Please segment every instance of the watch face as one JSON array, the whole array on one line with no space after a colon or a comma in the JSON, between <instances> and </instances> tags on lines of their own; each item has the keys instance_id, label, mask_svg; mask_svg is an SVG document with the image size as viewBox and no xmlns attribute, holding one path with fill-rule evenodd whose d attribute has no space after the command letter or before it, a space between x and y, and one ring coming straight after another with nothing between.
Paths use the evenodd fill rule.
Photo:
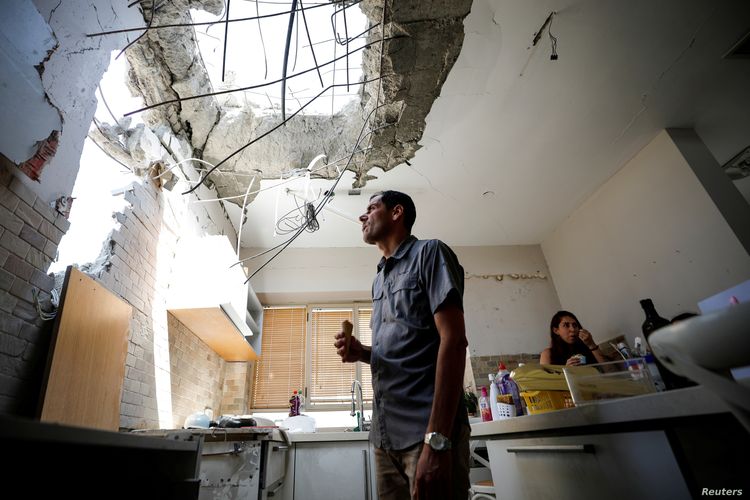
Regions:
<instances>
[{"instance_id":1,"label":"watch face","mask_svg":"<svg viewBox=\"0 0 750 500\"><path fill-rule=\"evenodd\" d=\"M434 432L430 434L429 440L429 444L433 449L437 451L441 451L446 450L450 448L450 443L448 439L444 436L438 433Z\"/></svg>"}]
</instances>

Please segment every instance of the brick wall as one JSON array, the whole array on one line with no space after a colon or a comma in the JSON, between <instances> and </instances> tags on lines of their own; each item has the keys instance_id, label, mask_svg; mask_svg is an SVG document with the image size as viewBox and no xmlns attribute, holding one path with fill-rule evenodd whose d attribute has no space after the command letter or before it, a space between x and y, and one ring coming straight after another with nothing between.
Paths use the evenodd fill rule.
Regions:
<instances>
[{"instance_id":1,"label":"brick wall","mask_svg":"<svg viewBox=\"0 0 750 500\"><path fill-rule=\"evenodd\" d=\"M6 166L0 164L0 413L5 413L31 417L36 414L42 377L45 369L52 323L41 320L34 304L33 291L37 291L43 309L49 310L50 291L54 288L54 278L46 274L63 234L69 229L69 222L22 184Z\"/></svg>"},{"instance_id":2,"label":"brick wall","mask_svg":"<svg viewBox=\"0 0 750 500\"><path fill-rule=\"evenodd\" d=\"M222 393L221 407L224 414L236 414L240 415L249 413L249 391L251 386L250 379L252 371L250 363L244 362L232 362L226 364L226 371Z\"/></svg>"},{"instance_id":3,"label":"brick wall","mask_svg":"<svg viewBox=\"0 0 750 500\"><path fill-rule=\"evenodd\" d=\"M172 409L175 427L182 426L186 417L207 407L212 408L216 419L222 413L228 413L222 402L222 390L231 371L230 366L244 363L227 363L207 346L170 313L168 317L169 333L169 354L171 373L171 395Z\"/></svg>"},{"instance_id":4,"label":"brick wall","mask_svg":"<svg viewBox=\"0 0 750 500\"><path fill-rule=\"evenodd\" d=\"M477 356L472 356L470 359L473 375L477 389L483 386L488 386L489 382L488 377L489 373L496 374L498 370L498 366L501 361L505 364L507 369L511 371L518 366L519 363L539 363L539 353L532 354L522 353L523 354L505 355Z\"/></svg>"}]
</instances>

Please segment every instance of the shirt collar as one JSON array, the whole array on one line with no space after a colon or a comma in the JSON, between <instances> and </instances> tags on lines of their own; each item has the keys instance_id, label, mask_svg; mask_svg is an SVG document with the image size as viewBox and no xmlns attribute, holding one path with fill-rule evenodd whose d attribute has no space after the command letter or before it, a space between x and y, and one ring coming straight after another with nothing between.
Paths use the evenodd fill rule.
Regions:
<instances>
[{"instance_id":1,"label":"shirt collar","mask_svg":"<svg viewBox=\"0 0 750 500\"><path fill-rule=\"evenodd\" d=\"M409 250L417 239L414 235L410 235L402 241L390 259L398 260L404 257L404 256ZM377 267L379 272L385 265L387 259L385 257L381 257Z\"/></svg>"}]
</instances>

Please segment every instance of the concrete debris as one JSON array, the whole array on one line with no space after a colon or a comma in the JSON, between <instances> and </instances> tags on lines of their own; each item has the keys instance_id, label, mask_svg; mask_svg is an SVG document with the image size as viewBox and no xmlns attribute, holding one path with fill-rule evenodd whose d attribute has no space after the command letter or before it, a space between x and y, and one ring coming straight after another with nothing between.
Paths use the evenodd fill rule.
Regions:
<instances>
[{"instance_id":1,"label":"concrete debris","mask_svg":"<svg viewBox=\"0 0 750 500\"><path fill-rule=\"evenodd\" d=\"M264 179L277 179L284 173L303 168L317 155L324 154L332 165L315 173L317 177L333 179L346 163L365 119L370 116L369 134L358 147L367 149L355 154L349 169L356 173L352 189L363 188L374 176L367 174L374 167L387 171L412 158L419 148L427 116L460 52L464 36L463 20L470 12L471 0L364 0L359 6L372 24L384 22L384 30L377 28L368 33L367 42L374 44L362 52L363 81L383 75L382 79L360 86L360 99L333 116L299 114L283 127L225 161L209 179L221 196L241 196L234 201L238 205L254 175ZM147 129L129 131L125 148L133 163L150 163L158 159L156 139L172 154L159 129L167 124L178 141L187 143L191 151L175 156L194 157L216 164L281 122L279 113L260 112L234 96L208 97L160 106L144 114ZM146 103L150 104L212 92L212 88L191 27L150 31L126 52L130 67L128 84L132 91L143 96ZM189 8L202 9L218 15L223 11L223 0L175 0L165 4L156 14L156 24L190 23ZM383 30L386 37L398 37L376 44L383 36ZM149 20L150 8L144 7L144 17ZM383 106L371 115L379 101Z\"/></svg>"}]
</instances>

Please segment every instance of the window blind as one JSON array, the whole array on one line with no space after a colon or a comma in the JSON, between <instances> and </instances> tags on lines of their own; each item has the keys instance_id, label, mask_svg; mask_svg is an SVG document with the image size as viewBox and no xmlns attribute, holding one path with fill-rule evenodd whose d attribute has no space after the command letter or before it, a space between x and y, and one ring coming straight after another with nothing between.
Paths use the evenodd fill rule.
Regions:
<instances>
[{"instance_id":1,"label":"window blind","mask_svg":"<svg viewBox=\"0 0 750 500\"><path fill-rule=\"evenodd\" d=\"M348 404L351 400L351 386L354 379L360 380L363 390L363 397L366 403L372 402L372 387L370 366L363 363L343 363L333 347L334 336L341 331L341 324L345 319L354 322L353 334L364 344L370 346L372 337L370 328L371 308L354 307L356 308L317 308L312 310L310 316L311 360L311 370L310 385L308 392L311 404Z\"/></svg>"},{"instance_id":2,"label":"window blind","mask_svg":"<svg viewBox=\"0 0 750 500\"><path fill-rule=\"evenodd\" d=\"M293 390L303 390L305 373L306 307L291 307L289 308L265 308L264 315L262 345L262 355L256 363L252 397L253 399L252 408L272 409L287 408Z\"/></svg>"}]
</instances>

